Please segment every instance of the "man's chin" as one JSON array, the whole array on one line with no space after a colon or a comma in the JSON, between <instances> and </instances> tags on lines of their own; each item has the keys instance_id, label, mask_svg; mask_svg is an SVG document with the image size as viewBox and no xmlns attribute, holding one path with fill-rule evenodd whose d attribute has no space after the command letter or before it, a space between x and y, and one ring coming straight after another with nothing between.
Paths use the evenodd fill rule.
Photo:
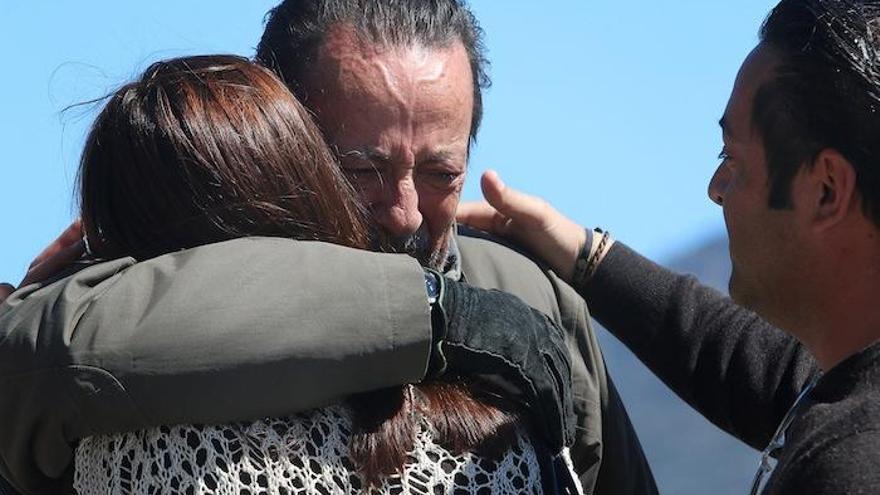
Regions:
<instances>
[{"instance_id":1,"label":"man's chin","mask_svg":"<svg viewBox=\"0 0 880 495\"><path fill-rule=\"evenodd\" d=\"M431 240L428 228L424 226L414 234L401 237L390 236L380 231L374 233L377 247L381 250L402 254L406 254L418 260L421 265L441 271L445 268L448 249L448 236L436 242Z\"/></svg>"},{"instance_id":2,"label":"man's chin","mask_svg":"<svg viewBox=\"0 0 880 495\"><path fill-rule=\"evenodd\" d=\"M444 230L445 234L441 235L440 238L431 241L429 246L424 255L417 258L423 266L429 267L441 272L443 272L448 268L450 245L452 242L453 230L451 225Z\"/></svg>"},{"instance_id":3,"label":"man's chin","mask_svg":"<svg viewBox=\"0 0 880 495\"><path fill-rule=\"evenodd\" d=\"M430 252L423 252L415 256L416 258L422 266L428 267L438 271L443 272L446 267L447 250L443 245L435 249L431 249Z\"/></svg>"}]
</instances>

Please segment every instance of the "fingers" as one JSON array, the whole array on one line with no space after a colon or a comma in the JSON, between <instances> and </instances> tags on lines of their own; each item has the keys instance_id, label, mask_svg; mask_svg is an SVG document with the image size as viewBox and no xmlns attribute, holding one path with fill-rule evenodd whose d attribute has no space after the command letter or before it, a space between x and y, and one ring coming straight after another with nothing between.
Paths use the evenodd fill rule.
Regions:
<instances>
[{"instance_id":1,"label":"fingers","mask_svg":"<svg viewBox=\"0 0 880 495\"><path fill-rule=\"evenodd\" d=\"M80 258L81 258L85 251L83 242L80 237L76 242L69 244L64 240L51 250L47 256L40 263L32 264L21 283L20 286L24 286L50 278ZM59 240L63 239L59 236Z\"/></svg>"},{"instance_id":2,"label":"fingers","mask_svg":"<svg viewBox=\"0 0 880 495\"><path fill-rule=\"evenodd\" d=\"M540 198L526 194L506 186L495 171L486 171L481 180L483 193L489 205L498 211L495 220L497 225L499 217L504 219L504 228L499 230L496 226L493 232L503 235L520 243L552 268L565 279L569 280L573 272L574 263L587 238L584 228L555 210L549 203Z\"/></svg>"},{"instance_id":3,"label":"fingers","mask_svg":"<svg viewBox=\"0 0 880 495\"><path fill-rule=\"evenodd\" d=\"M456 220L460 223L485 231L497 234L501 234L498 230L499 227L503 228L506 224L507 218L502 215L488 203L484 201L478 202L464 202L459 204L456 215Z\"/></svg>"},{"instance_id":4,"label":"fingers","mask_svg":"<svg viewBox=\"0 0 880 495\"><path fill-rule=\"evenodd\" d=\"M507 187L495 171L489 170L481 177L481 185L486 201L461 203L456 217L459 222L494 234L522 240L526 237L543 232L559 214L543 200Z\"/></svg>"},{"instance_id":5,"label":"fingers","mask_svg":"<svg viewBox=\"0 0 880 495\"><path fill-rule=\"evenodd\" d=\"M488 170L481 176L481 188L486 201L500 212L504 214L509 213L509 199L506 194L508 191L507 187L503 182L497 172L493 170Z\"/></svg>"},{"instance_id":6,"label":"fingers","mask_svg":"<svg viewBox=\"0 0 880 495\"><path fill-rule=\"evenodd\" d=\"M0 283L0 304L2 304L15 289L11 284L5 283Z\"/></svg>"},{"instance_id":7,"label":"fingers","mask_svg":"<svg viewBox=\"0 0 880 495\"><path fill-rule=\"evenodd\" d=\"M32 269L66 249L82 240L82 229L81 220L78 219L73 222L51 243L33 260L28 269Z\"/></svg>"},{"instance_id":8,"label":"fingers","mask_svg":"<svg viewBox=\"0 0 880 495\"><path fill-rule=\"evenodd\" d=\"M496 171L490 169L483 173L481 177L481 186L484 196L491 203L497 203L500 201L506 186L501 179L499 175Z\"/></svg>"},{"instance_id":9,"label":"fingers","mask_svg":"<svg viewBox=\"0 0 880 495\"><path fill-rule=\"evenodd\" d=\"M82 239L82 221L78 219L73 222L53 241L32 261L25 276L20 285L22 286L43 280L50 277L81 257L85 251Z\"/></svg>"},{"instance_id":10,"label":"fingers","mask_svg":"<svg viewBox=\"0 0 880 495\"><path fill-rule=\"evenodd\" d=\"M481 185L484 196L489 204L501 214L520 224L521 227L541 226L545 224L553 212L547 203L543 200L508 187L504 184L497 172L490 170L482 174Z\"/></svg>"}]
</instances>

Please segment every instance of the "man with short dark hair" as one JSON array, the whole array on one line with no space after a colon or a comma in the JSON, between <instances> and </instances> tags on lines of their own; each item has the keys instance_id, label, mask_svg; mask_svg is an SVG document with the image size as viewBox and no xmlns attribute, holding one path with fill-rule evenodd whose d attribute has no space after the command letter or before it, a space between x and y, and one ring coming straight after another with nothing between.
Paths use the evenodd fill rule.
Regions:
<instances>
[{"instance_id":1,"label":"man with short dark hair","mask_svg":"<svg viewBox=\"0 0 880 495\"><path fill-rule=\"evenodd\" d=\"M880 22L880 2L865 0L781 0L761 29L761 40L742 65L721 123L724 140L721 162L709 185L709 197L723 208L733 266L729 289L735 303L689 278L662 269L601 232L587 232L539 200L506 188L493 173L484 177L484 192L497 211L485 204L468 206L461 212L467 220L520 239L567 277L590 303L595 315L668 385L714 423L758 449L766 448L751 493L780 494L880 493L880 278Z\"/></svg>"}]
</instances>

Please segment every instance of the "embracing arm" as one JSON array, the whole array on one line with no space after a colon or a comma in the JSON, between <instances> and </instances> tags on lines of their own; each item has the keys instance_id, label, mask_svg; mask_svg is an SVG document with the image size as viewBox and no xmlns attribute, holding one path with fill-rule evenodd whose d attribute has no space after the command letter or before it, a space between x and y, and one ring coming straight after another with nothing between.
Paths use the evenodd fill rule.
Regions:
<instances>
[{"instance_id":1,"label":"embracing arm","mask_svg":"<svg viewBox=\"0 0 880 495\"><path fill-rule=\"evenodd\" d=\"M369 253L322 243L269 239L240 239L171 254L140 263L125 259L94 265L47 286L32 285L17 291L0 306L0 426L0 471L24 491L41 489L65 472L72 453L70 442L88 435L132 430L151 425L200 422L210 423L284 414L320 406L349 394L422 380L430 351L431 329L422 268L408 256Z\"/></svg>"},{"instance_id":2,"label":"embracing arm","mask_svg":"<svg viewBox=\"0 0 880 495\"><path fill-rule=\"evenodd\" d=\"M170 254L140 263L123 259L91 266L54 283L24 287L0 306L0 473L24 493L61 493L68 488L73 445L88 435L133 431L156 425L184 423L221 423L287 414L337 401L350 394L420 381L431 363L433 372L463 373L522 399L555 453L568 441L574 424L570 385L570 367L564 344L551 338L557 331L550 320L515 297L446 280L434 273L441 297L429 309L424 271L412 257L354 250L329 244L251 237ZM522 325L511 325L511 316L522 315Z\"/></svg>"}]
</instances>

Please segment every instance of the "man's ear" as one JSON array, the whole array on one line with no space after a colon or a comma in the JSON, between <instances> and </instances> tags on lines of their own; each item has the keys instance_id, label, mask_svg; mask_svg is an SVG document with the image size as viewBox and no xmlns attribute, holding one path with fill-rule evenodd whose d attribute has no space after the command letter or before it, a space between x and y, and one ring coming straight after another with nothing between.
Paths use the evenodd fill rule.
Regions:
<instances>
[{"instance_id":1,"label":"man's ear","mask_svg":"<svg viewBox=\"0 0 880 495\"><path fill-rule=\"evenodd\" d=\"M829 148L821 151L817 156L811 169L804 171L809 179L808 196L805 206L813 210L811 222L818 231L823 232L835 227L847 217L854 209L858 209L859 205L856 190L856 172L850 161L837 151Z\"/></svg>"}]
</instances>

